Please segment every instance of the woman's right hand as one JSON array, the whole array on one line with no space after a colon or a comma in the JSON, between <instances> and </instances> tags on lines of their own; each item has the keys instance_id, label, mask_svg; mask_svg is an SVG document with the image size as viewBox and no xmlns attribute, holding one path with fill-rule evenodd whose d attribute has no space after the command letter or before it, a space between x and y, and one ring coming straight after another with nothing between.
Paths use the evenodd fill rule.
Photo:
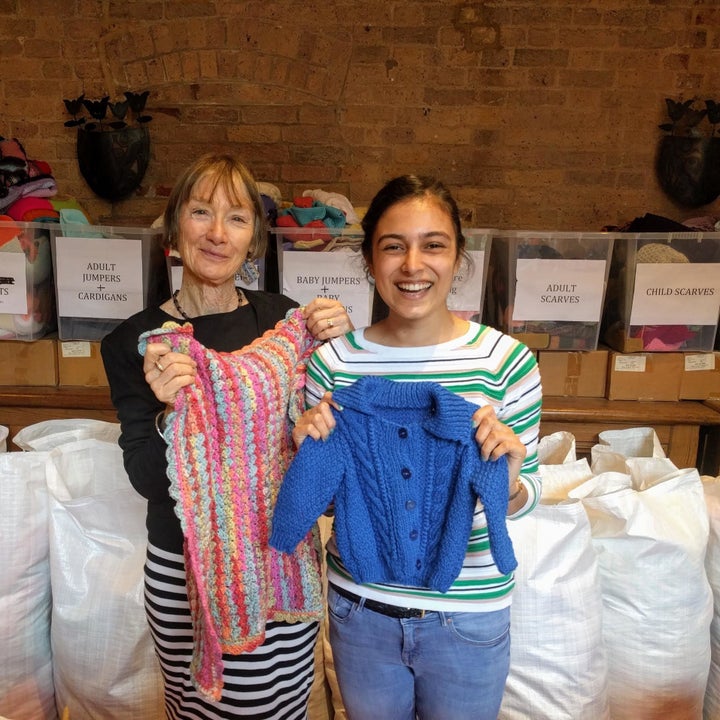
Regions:
<instances>
[{"instance_id":1,"label":"woman's right hand","mask_svg":"<svg viewBox=\"0 0 720 720\"><path fill-rule=\"evenodd\" d=\"M189 355L173 352L165 343L147 343L143 364L143 369L146 381L159 401L171 407L174 405L178 393L180 389L193 383L196 376L196 363Z\"/></svg>"},{"instance_id":2,"label":"woman's right hand","mask_svg":"<svg viewBox=\"0 0 720 720\"><path fill-rule=\"evenodd\" d=\"M298 449L308 435L316 440L326 440L335 428L336 422L331 407L339 411L343 409L332 400L332 393L326 391L320 403L304 412L297 422L292 432L293 441Z\"/></svg>"}]
</instances>

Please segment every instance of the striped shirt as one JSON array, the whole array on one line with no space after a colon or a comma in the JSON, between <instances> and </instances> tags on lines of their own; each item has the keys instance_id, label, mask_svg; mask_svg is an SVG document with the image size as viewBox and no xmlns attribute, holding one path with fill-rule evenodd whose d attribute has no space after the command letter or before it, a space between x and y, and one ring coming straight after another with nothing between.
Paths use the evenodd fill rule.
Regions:
<instances>
[{"instance_id":1,"label":"striped shirt","mask_svg":"<svg viewBox=\"0 0 720 720\"><path fill-rule=\"evenodd\" d=\"M528 449L521 471L521 478L528 489L528 501L511 518L521 517L535 508L540 496L537 453L542 396L539 372L535 358L523 344L491 327L470 322L467 332L460 337L438 345L419 347L394 347L376 344L366 339L362 328L323 344L314 353L308 365L306 384L306 402L309 407L316 405L327 391L349 385L364 375L378 375L397 381L433 381L480 406L491 405L500 421L512 428ZM376 584L357 585L343 565L332 536L327 545L328 581L360 596L393 605L445 612L464 612L492 611L508 606L514 583L513 574L501 574L492 559L483 505L477 504L463 567L458 577L446 593L417 588Z\"/></svg>"}]
</instances>

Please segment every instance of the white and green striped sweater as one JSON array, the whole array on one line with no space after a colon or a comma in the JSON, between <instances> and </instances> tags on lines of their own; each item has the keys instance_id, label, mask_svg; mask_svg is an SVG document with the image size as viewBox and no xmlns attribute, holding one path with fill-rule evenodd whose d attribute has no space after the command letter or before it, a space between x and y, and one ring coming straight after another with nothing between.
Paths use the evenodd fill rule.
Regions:
<instances>
[{"instance_id":1,"label":"white and green striped sweater","mask_svg":"<svg viewBox=\"0 0 720 720\"><path fill-rule=\"evenodd\" d=\"M316 350L308 365L306 393L306 402L309 407L318 403L326 391L351 384L364 375L377 375L398 381L434 381L478 405L492 405L499 420L513 428L528 449L521 476L529 491L529 500L512 518L522 517L536 507L540 494L537 454L542 395L539 372L535 358L525 346L514 339L490 327L471 322L467 333L454 340L433 346L414 348L378 345L365 339L363 328L326 343ZM327 545L328 580L358 595L394 605L452 612L492 611L509 605L514 582L513 575L502 575L492 561L484 512L481 505L476 510L466 556L461 573L446 593L388 585L356 585L343 566L332 538Z\"/></svg>"}]
</instances>

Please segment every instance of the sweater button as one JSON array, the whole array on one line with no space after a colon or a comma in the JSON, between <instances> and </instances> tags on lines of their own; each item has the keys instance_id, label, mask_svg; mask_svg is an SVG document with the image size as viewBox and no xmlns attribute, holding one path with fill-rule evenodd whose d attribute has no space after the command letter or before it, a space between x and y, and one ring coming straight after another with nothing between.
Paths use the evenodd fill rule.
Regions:
<instances>
[{"instance_id":1,"label":"sweater button","mask_svg":"<svg viewBox=\"0 0 720 720\"><path fill-rule=\"evenodd\" d=\"M411 510L415 509L416 505L416 502L411 499L406 501L405 506L407 510Z\"/></svg>"},{"instance_id":2,"label":"sweater button","mask_svg":"<svg viewBox=\"0 0 720 720\"><path fill-rule=\"evenodd\" d=\"M407 468L402 468L401 471L401 476L406 480L410 478L412 474L410 470Z\"/></svg>"},{"instance_id":3,"label":"sweater button","mask_svg":"<svg viewBox=\"0 0 720 720\"><path fill-rule=\"evenodd\" d=\"M401 439L406 439L408 436L408 432L406 428L401 428L398 430L398 434Z\"/></svg>"},{"instance_id":4,"label":"sweater button","mask_svg":"<svg viewBox=\"0 0 720 720\"><path fill-rule=\"evenodd\" d=\"M417 530L412 530L409 534L409 538L412 540L416 540L417 539L419 534Z\"/></svg>"}]
</instances>

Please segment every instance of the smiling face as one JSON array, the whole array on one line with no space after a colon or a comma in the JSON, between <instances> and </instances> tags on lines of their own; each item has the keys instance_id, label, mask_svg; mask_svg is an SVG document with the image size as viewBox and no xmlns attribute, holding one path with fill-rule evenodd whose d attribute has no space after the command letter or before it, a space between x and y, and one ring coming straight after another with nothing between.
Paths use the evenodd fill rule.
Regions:
<instances>
[{"instance_id":1,"label":"smiling face","mask_svg":"<svg viewBox=\"0 0 720 720\"><path fill-rule=\"evenodd\" d=\"M232 279L249 253L253 242L256 218L252 202L244 187L238 188L235 196L230 198L223 184L215 184L209 178L199 181L179 212L178 239L177 246L183 262L183 274L210 285L220 285Z\"/></svg>"},{"instance_id":2,"label":"smiling face","mask_svg":"<svg viewBox=\"0 0 720 720\"><path fill-rule=\"evenodd\" d=\"M439 328L453 318L447 307L447 300L460 260L456 231L452 220L446 208L431 195L401 201L389 206L380 217L372 235L372 247L368 268L375 281L377 290L389 309L389 320L394 323L401 321L415 324L422 320L427 329L434 327Z\"/></svg>"}]
</instances>

